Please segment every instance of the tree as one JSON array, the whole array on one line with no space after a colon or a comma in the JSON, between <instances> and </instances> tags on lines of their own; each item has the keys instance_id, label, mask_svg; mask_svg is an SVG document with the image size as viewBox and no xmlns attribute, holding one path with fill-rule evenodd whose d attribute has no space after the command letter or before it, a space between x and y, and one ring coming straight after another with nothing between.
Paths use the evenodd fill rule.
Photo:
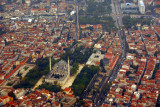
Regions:
<instances>
[{"instance_id":1,"label":"tree","mask_svg":"<svg viewBox=\"0 0 160 107\"><path fill-rule=\"evenodd\" d=\"M102 69L101 73L102 72L106 72L105 67L104 69L103 59L100 60L100 65Z\"/></svg>"},{"instance_id":2,"label":"tree","mask_svg":"<svg viewBox=\"0 0 160 107\"><path fill-rule=\"evenodd\" d=\"M45 59L38 59L36 63L36 67L30 70L27 74L20 82L20 83L17 84L13 87L16 88L29 88L33 87L42 76L48 74L49 72L49 62L48 58L43 58ZM52 63L53 65L58 61L60 60L54 60L53 58Z\"/></svg>"},{"instance_id":3,"label":"tree","mask_svg":"<svg viewBox=\"0 0 160 107\"><path fill-rule=\"evenodd\" d=\"M93 27L88 27L85 29L88 29L92 31L93 31Z\"/></svg>"},{"instance_id":4,"label":"tree","mask_svg":"<svg viewBox=\"0 0 160 107\"><path fill-rule=\"evenodd\" d=\"M84 107L85 103L83 100L79 100L81 101L78 101L77 106L80 107Z\"/></svg>"},{"instance_id":5,"label":"tree","mask_svg":"<svg viewBox=\"0 0 160 107\"><path fill-rule=\"evenodd\" d=\"M10 82L9 83L8 81L7 86L12 86L14 84Z\"/></svg>"},{"instance_id":6,"label":"tree","mask_svg":"<svg viewBox=\"0 0 160 107\"><path fill-rule=\"evenodd\" d=\"M92 78L93 78L94 74L96 74L98 72L99 68L98 66L83 66L85 67L81 70L80 74L77 75L77 77L71 87L74 91L74 94L77 96L81 96L83 92L83 91L89 83Z\"/></svg>"},{"instance_id":7,"label":"tree","mask_svg":"<svg viewBox=\"0 0 160 107\"><path fill-rule=\"evenodd\" d=\"M17 0L13 0L14 3L18 1Z\"/></svg>"},{"instance_id":8,"label":"tree","mask_svg":"<svg viewBox=\"0 0 160 107\"><path fill-rule=\"evenodd\" d=\"M126 76L130 76L128 75L131 74L131 71L127 71L126 74Z\"/></svg>"},{"instance_id":9,"label":"tree","mask_svg":"<svg viewBox=\"0 0 160 107\"><path fill-rule=\"evenodd\" d=\"M94 91L93 89L92 94L95 95L96 93L95 89Z\"/></svg>"},{"instance_id":10,"label":"tree","mask_svg":"<svg viewBox=\"0 0 160 107\"><path fill-rule=\"evenodd\" d=\"M131 28L132 24L133 24L130 16L125 16L124 18L123 16L122 22L123 20L123 24L124 24L126 28Z\"/></svg>"},{"instance_id":11,"label":"tree","mask_svg":"<svg viewBox=\"0 0 160 107\"><path fill-rule=\"evenodd\" d=\"M100 62L100 66L103 67L103 59L101 59Z\"/></svg>"},{"instance_id":12,"label":"tree","mask_svg":"<svg viewBox=\"0 0 160 107\"><path fill-rule=\"evenodd\" d=\"M146 34L148 35L144 35L147 37L151 37L151 34Z\"/></svg>"},{"instance_id":13,"label":"tree","mask_svg":"<svg viewBox=\"0 0 160 107\"><path fill-rule=\"evenodd\" d=\"M13 92L13 91L7 94L13 98L13 100L16 100L16 97L14 93Z\"/></svg>"},{"instance_id":14,"label":"tree","mask_svg":"<svg viewBox=\"0 0 160 107\"><path fill-rule=\"evenodd\" d=\"M122 94L123 97L124 95L124 94L126 91L126 89L123 89Z\"/></svg>"},{"instance_id":15,"label":"tree","mask_svg":"<svg viewBox=\"0 0 160 107\"><path fill-rule=\"evenodd\" d=\"M62 45L63 46L65 46L64 42Z\"/></svg>"},{"instance_id":16,"label":"tree","mask_svg":"<svg viewBox=\"0 0 160 107\"><path fill-rule=\"evenodd\" d=\"M12 2L12 0L7 0L7 1L10 5Z\"/></svg>"},{"instance_id":17,"label":"tree","mask_svg":"<svg viewBox=\"0 0 160 107\"><path fill-rule=\"evenodd\" d=\"M13 69L17 68L16 67L16 65L13 65Z\"/></svg>"},{"instance_id":18,"label":"tree","mask_svg":"<svg viewBox=\"0 0 160 107\"><path fill-rule=\"evenodd\" d=\"M100 91L100 89L98 87L96 91L97 91L98 94Z\"/></svg>"},{"instance_id":19,"label":"tree","mask_svg":"<svg viewBox=\"0 0 160 107\"><path fill-rule=\"evenodd\" d=\"M3 12L4 10L4 5L1 5L0 3L0 12Z\"/></svg>"},{"instance_id":20,"label":"tree","mask_svg":"<svg viewBox=\"0 0 160 107\"><path fill-rule=\"evenodd\" d=\"M131 26L136 26L137 23L141 23L141 25L150 25L151 21L151 19L147 19L142 17L137 19L134 19L129 16L124 16L122 20L125 27L126 28L128 28L126 29L133 27Z\"/></svg>"},{"instance_id":21,"label":"tree","mask_svg":"<svg viewBox=\"0 0 160 107\"><path fill-rule=\"evenodd\" d=\"M157 50L154 55L155 56L157 57L157 54L160 54L159 50L158 52Z\"/></svg>"},{"instance_id":22,"label":"tree","mask_svg":"<svg viewBox=\"0 0 160 107\"><path fill-rule=\"evenodd\" d=\"M52 92L58 93L56 92L62 91L61 86L57 85L53 85L48 83L45 83L41 85L37 88L39 89L43 89L43 88Z\"/></svg>"},{"instance_id":23,"label":"tree","mask_svg":"<svg viewBox=\"0 0 160 107\"><path fill-rule=\"evenodd\" d=\"M7 32L2 28L0 28L0 35L4 34L5 33ZM1 7L0 9L1 11ZM6 44L6 41L5 42Z\"/></svg>"},{"instance_id":24,"label":"tree","mask_svg":"<svg viewBox=\"0 0 160 107\"><path fill-rule=\"evenodd\" d=\"M25 2L25 0L22 0L22 4L26 3Z\"/></svg>"},{"instance_id":25,"label":"tree","mask_svg":"<svg viewBox=\"0 0 160 107\"><path fill-rule=\"evenodd\" d=\"M79 10L79 15L84 15L85 13L86 12L82 9Z\"/></svg>"},{"instance_id":26,"label":"tree","mask_svg":"<svg viewBox=\"0 0 160 107\"><path fill-rule=\"evenodd\" d=\"M21 81L22 78L22 74L18 72L17 76L18 76Z\"/></svg>"}]
</instances>

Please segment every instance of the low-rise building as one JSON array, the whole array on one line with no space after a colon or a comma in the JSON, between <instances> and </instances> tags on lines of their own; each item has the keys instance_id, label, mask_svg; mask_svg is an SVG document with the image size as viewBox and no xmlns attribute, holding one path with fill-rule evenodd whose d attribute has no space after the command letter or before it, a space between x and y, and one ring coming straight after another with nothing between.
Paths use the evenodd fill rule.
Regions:
<instances>
[{"instance_id":1,"label":"low-rise building","mask_svg":"<svg viewBox=\"0 0 160 107\"><path fill-rule=\"evenodd\" d=\"M92 53L92 54L88 60L86 64L89 65L100 65L100 60L104 58L104 54L100 54L102 53L99 51L95 52L97 53Z\"/></svg>"}]
</instances>

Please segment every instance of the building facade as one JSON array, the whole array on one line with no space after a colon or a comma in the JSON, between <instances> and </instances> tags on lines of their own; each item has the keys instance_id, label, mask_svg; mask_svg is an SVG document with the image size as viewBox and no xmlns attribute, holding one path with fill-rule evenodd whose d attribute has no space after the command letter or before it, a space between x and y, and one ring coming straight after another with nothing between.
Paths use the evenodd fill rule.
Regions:
<instances>
[{"instance_id":1,"label":"building facade","mask_svg":"<svg viewBox=\"0 0 160 107\"><path fill-rule=\"evenodd\" d=\"M143 0L139 0L138 4L140 13L143 14L145 14L145 6Z\"/></svg>"},{"instance_id":2,"label":"building facade","mask_svg":"<svg viewBox=\"0 0 160 107\"><path fill-rule=\"evenodd\" d=\"M134 3L121 3L121 7L122 13L125 13L123 14L128 13L138 13L138 6Z\"/></svg>"},{"instance_id":3,"label":"building facade","mask_svg":"<svg viewBox=\"0 0 160 107\"><path fill-rule=\"evenodd\" d=\"M46 75L45 82L52 84L56 84L55 83L62 85L64 85L70 76L70 68L69 61L68 59L68 63L63 60L60 61L53 66L53 67L47 76Z\"/></svg>"}]
</instances>

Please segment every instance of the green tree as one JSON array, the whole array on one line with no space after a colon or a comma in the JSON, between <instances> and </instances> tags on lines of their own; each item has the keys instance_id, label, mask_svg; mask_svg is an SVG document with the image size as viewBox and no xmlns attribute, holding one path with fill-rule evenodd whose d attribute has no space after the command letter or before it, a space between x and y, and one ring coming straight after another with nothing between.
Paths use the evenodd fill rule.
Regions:
<instances>
[{"instance_id":1,"label":"green tree","mask_svg":"<svg viewBox=\"0 0 160 107\"><path fill-rule=\"evenodd\" d=\"M16 100L16 97L14 93L13 92L13 91L7 94L12 97L13 97L13 100Z\"/></svg>"},{"instance_id":2,"label":"green tree","mask_svg":"<svg viewBox=\"0 0 160 107\"><path fill-rule=\"evenodd\" d=\"M3 12L4 10L4 5L1 5L0 3L0 12ZM1 29L0 31L1 32ZM1 34L2 33L0 33L0 34Z\"/></svg>"},{"instance_id":3,"label":"green tree","mask_svg":"<svg viewBox=\"0 0 160 107\"><path fill-rule=\"evenodd\" d=\"M100 62L100 66L103 67L103 59L101 59Z\"/></svg>"},{"instance_id":4,"label":"green tree","mask_svg":"<svg viewBox=\"0 0 160 107\"><path fill-rule=\"evenodd\" d=\"M45 83L41 85L37 88L39 89L43 89L43 88L52 92L56 92L56 93L60 91L62 91L61 86L57 85L53 85L48 83Z\"/></svg>"},{"instance_id":5,"label":"green tree","mask_svg":"<svg viewBox=\"0 0 160 107\"><path fill-rule=\"evenodd\" d=\"M131 74L131 71L127 71L126 74L126 76L130 76L128 75Z\"/></svg>"},{"instance_id":6,"label":"green tree","mask_svg":"<svg viewBox=\"0 0 160 107\"><path fill-rule=\"evenodd\" d=\"M49 62L48 58L43 58L45 59L38 59L36 63L36 67L30 70L27 74L20 82L20 83L17 84L13 87L16 88L30 88L34 86L37 82L43 75L47 75L49 72ZM52 63L53 65L58 61L60 60L56 60L56 62L53 58Z\"/></svg>"},{"instance_id":7,"label":"green tree","mask_svg":"<svg viewBox=\"0 0 160 107\"><path fill-rule=\"evenodd\" d=\"M7 86L12 86L14 84L10 82L9 83L8 81Z\"/></svg>"},{"instance_id":8,"label":"green tree","mask_svg":"<svg viewBox=\"0 0 160 107\"><path fill-rule=\"evenodd\" d=\"M7 1L10 5L12 2L12 0L7 0Z\"/></svg>"},{"instance_id":9,"label":"green tree","mask_svg":"<svg viewBox=\"0 0 160 107\"><path fill-rule=\"evenodd\" d=\"M147 37L151 37L151 34L146 34L148 35L144 35Z\"/></svg>"},{"instance_id":10,"label":"green tree","mask_svg":"<svg viewBox=\"0 0 160 107\"><path fill-rule=\"evenodd\" d=\"M84 107L85 103L83 100L79 100L81 101L78 101L77 106L80 107Z\"/></svg>"},{"instance_id":11,"label":"green tree","mask_svg":"<svg viewBox=\"0 0 160 107\"><path fill-rule=\"evenodd\" d=\"M85 67L81 70L80 74L77 75L77 77L72 85L73 86L71 86L74 91L74 94L77 96L82 96L80 95L84 92L83 91L89 83L92 78L93 78L94 74L95 74L99 71L99 67L97 66L83 66Z\"/></svg>"},{"instance_id":12,"label":"green tree","mask_svg":"<svg viewBox=\"0 0 160 107\"><path fill-rule=\"evenodd\" d=\"M124 16L122 20L125 27L126 28L128 28L126 29L133 27L131 26L136 26L137 23L140 23L142 25L150 25L151 21L151 19L147 19L142 17L137 19L134 19L129 16L125 16L125 18Z\"/></svg>"}]
</instances>

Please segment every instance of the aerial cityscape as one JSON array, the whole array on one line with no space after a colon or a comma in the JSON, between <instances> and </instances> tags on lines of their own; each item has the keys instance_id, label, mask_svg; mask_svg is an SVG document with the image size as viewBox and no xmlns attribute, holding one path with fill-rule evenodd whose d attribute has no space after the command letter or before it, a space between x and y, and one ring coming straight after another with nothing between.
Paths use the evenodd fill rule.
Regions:
<instances>
[{"instance_id":1,"label":"aerial cityscape","mask_svg":"<svg viewBox=\"0 0 160 107\"><path fill-rule=\"evenodd\" d=\"M0 107L160 107L160 24L160 0L0 0L0 83Z\"/></svg>"}]
</instances>

